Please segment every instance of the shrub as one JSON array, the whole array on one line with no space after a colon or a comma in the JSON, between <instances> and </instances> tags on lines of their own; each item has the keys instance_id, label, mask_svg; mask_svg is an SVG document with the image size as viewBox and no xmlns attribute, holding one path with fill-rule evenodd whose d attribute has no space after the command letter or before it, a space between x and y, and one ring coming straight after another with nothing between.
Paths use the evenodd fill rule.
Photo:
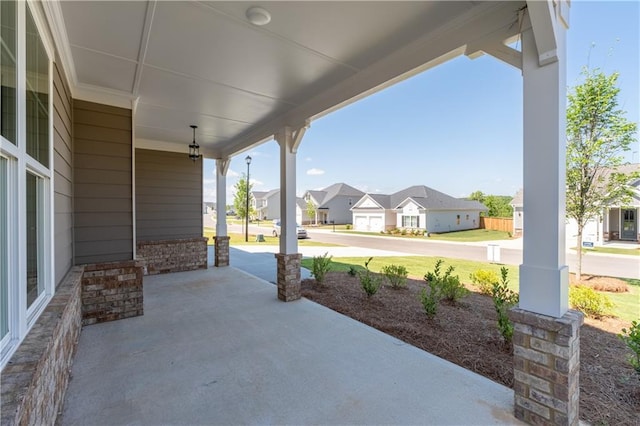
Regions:
<instances>
[{"instance_id":1,"label":"shrub","mask_svg":"<svg viewBox=\"0 0 640 426\"><path fill-rule=\"evenodd\" d=\"M373 258L374 257L370 257L365 263L365 270L358 272L359 277L361 285L367 296L370 297L376 294L382 283L381 278L374 273L369 270L368 265Z\"/></svg>"},{"instance_id":2,"label":"shrub","mask_svg":"<svg viewBox=\"0 0 640 426\"><path fill-rule=\"evenodd\" d=\"M469 275L473 284L479 287L481 293L483 294L492 295L493 284L499 282L499 278L495 272L491 270L484 270L480 269Z\"/></svg>"},{"instance_id":3,"label":"shrub","mask_svg":"<svg viewBox=\"0 0 640 426\"><path fill-rule=\"evenodd\" d=\"M569 291L569 302L572 308L579 310L589 317L598 318L611 315L611 309L614 305L608 296L598 293L591 288L582 286L570 286Z\"/></svg>"},{"instance_id":4,"label":"shrub","mask_svg":"<svg viewBox=\"0 0 640 426\"><path fill-rule=\"evenodd\" d=\"M632 325L628 331L626 328L622 328L622 333L618 335L621 340L635 353L630 355L628 359L629 362L638 374L640 374L640 321L632 321Z\"/></svg>"},{"instance_id":5,"label":"shrub","mask_svg":"<svg viewBox=\"0 0 640 426\"><path fill-rule=\"evenodd\" d=\"M428 292L426 288L421 289L420 299L426 314L429 318L433 318L437 312L437 307L440 300L440 297L438 285L438 279L440 276L440 268L443 262L443 259L437 259L433 272L427 272L424 277L425 282L429 288Z\"/></svg>"},{"instance_id":6,"label":"shrub","mask_svg":"<svg viewBox=\"0 0 640 426\"><path fill-rule=\"evenodd\" d=\"M383 266L382 272L393 289L398 289L404 287L406 287L407 283L408 272L405 266L399 265L392 265Z\"/></svg>"},{"instance_id":7,"label":"shrub","mask_svg":"<svg viewBox=\"0 0 640 426\"><path fill-rule=\"evenodd\" d=\"M350 230L352 229L352 225L350 224L346 224L345 228L346 230Z\"/></svg>"},{"instance_id":8,"label":"shrub","mask_svg":"<svg viewBox=\"0 0 640 426\"><path fill-rule=\"evenodd\" d=\"M312 270L312 274L316 280L319 284L323 284L326 273L331 269L332 256L327 257L329 253L325 252L324 256L314 256L313 259Z\"/></svg>"},{"instance_id":9,"label":"shrub","mask_svg":"<svg viewBox=\"0 0 640 426\"><path fill-rule=\"evenodd\" d=\"M355 266L350 266L349 268L348 275L355 277L357 274L357 268L353 267Z\"/></svg>"},{"instance_id":10,"label":"shrub","mask_svg":"<svg viewBox=\"0 0 640 426\"><path fill-rule=\"evenodd\" d=\"M468 294L468 291L460 281L459 276L453 276L452 274L455 269L453 266L449 266L444 275L440 276L440 268L444 262L440 258L436 263L434 273L427 273L425 279L429 281L435 281L435 285L441 298L449 301L455 303L461 298Z\"/></svg>"},{"instance_id":11,"label":"shrub","mask_svg":"<svg viewBox=\"0 0 640 426\"><path fill-rule=\"evenodd\" d=\"M405 234L406 236L407 230L404 228L403 228L400 230L400 234L404 236Z\"/></svg>"},{"instance_id":12,"label":"shrub","mask_svg":"<svg viewBox=\"0 0 640 426\"><path fill-rule=\"evenodd\" d=\"M508 310L517 304L519 300L519 294L508 288L508 271L506 267L501 267L501 278L499 282L493 283L491 295L493 299L495 309L498 316L498 327L501 334L507 343L511 342L513 335L514 328L513 324L508 317Z\"/></svg>"}]
</instances>

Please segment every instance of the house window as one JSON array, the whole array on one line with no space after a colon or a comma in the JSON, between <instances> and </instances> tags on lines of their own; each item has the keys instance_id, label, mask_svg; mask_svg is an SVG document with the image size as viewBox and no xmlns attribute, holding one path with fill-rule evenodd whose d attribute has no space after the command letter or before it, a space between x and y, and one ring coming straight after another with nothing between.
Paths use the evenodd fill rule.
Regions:
<instances>
[{"instance_id":1,"label":"house window","mask_svg":"<svg viewBox=\"0 0 640 426\"><path fill-rule=\"evenodd\" d=\"M17 69L16 65L17 43L16 30L15 32L17 18L15 1L2 1L0 6L1 28L0 60L1 74L1 88L0 101L1 109L0 132L3 139L15 145L16 141L17 117L16 113L17 109L17 99L16 95L17 81Z\"/></svg>"},{"instance_id":2,"label":"house window","mask_svg":"<svg viewBox=\"0 0 640 426\"><path fill-rule=\"evenodd\" d=\"M8 335L9 330L8 317L9 319L8 308L8 236L7 231L8 215L8 192L7 183L8 179L7 166L7 159L0 156L0 342Z\"/></svg>"},{"instance_id":3,"label":"house window","mask_svg":"<svg viewBox=\"0 0 640 426\"><path fill-rule=\"evenodd\" d=\"M419 216L415 216L403 215L402 218L402 227L405 228L419 228Z\"/></svg>"},{"instance_id":4,"label":"house window","mask_svg":"<svg viewBox=\"0 0 640 426\"><path fill-rule=\"evenodd\" d=\"M469 220L469 216L467 213L466 218L467 222Z\"/></svg>"},{"instance_id":5,"label":"house window","mask_svg":"<svg viewBox=\"0 0 640 426\"><path fill-rule=\"evenodd\" d=\"M4 366L44 309L54 292L52 257L52 172L50 168L52 161L52 121L51 116L52 66L45 40L40 35L38 24L45 20L32 10L29 2L2 0L1 5L1 21L0 66L2 70L1 84L0 181L0 369Z\"/></svg>"},{"instance_id":6,"label":"house window","mask_svg":"<svg viewBox=\"0 0 640 426\"><path fill-rule=\"evenodd\" d=\"M457 222L456 220L458 226L459 224L460 226L460 215L457 215Z\"/></svg>"}]
</instances>

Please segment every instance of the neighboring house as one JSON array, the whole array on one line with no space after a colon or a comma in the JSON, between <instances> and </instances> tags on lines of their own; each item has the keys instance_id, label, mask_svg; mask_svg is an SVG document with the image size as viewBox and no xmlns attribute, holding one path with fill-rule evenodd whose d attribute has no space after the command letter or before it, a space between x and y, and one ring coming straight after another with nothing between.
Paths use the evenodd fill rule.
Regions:
<instances>
[{"instance_id":1,"label":"neighboring house","mask_svg":"<svg viewBox=\"0 0 640 426\"><path fill-rule=\"evenodd\" d=\"M477 201L473 201L458 199L423 185L410 187L389 195L381 194L365 194L361 199L357 201L352 209L353 221L355 230L377 232L395 228L403 229L420 229L437 233L480 228L480 212L487 211L486 207Z\"/></svg>"},{"instance_id":2,"label":"neighboring house","mask_svg":"<svg viewBox=\"0 0 640 426\"><path fill-rule=\"evenodd\" d=\"M216 208L215 202L203 202L203 214L211 214L215 212L215 208Z\"/></svg>"},{"instance_id":3,"label":"neighboring house","mask_svg":"<svg viewBox=\"0 0 640 426\"><path fill-rule=\"evenodd\" d=\"M639 217L640 213L640 179L634 179L628 183L634 193L629 205L612 204L605 206L598 218L587 221L583 230L583 242L599 245L611 240L640 241ZM514 235L523 231L523 191L521 188L510 203L514 208ZM578 231L577 223L572 219L566 219L566 234L569 245L575 245ZM622 173L640 172L640 164L627 164L619 167L615 171ZM603 172L605 177L613 171L608 169Z\"/></svg>"},{"instance_id":4,"label":"neighboring house","mask_svg":"<svg viewBox=\"0 0 640 426\"><path fill-rule=\"evenodd\" d=\"M518 237L522 236L523 230L523 213L523 189L520 189L513 198L510 203L513 209L513 229L512 233L514 237Z\"/></svg>"},{"instance_id":5,"label":"neighboring house","mask_svg":"<svg viewBox=\"0 0 640 426\"><path fill-rule=\"evenodd\" d=\"M337 183L320 190L307 190L303 196L304 202L311 201L315 207L316 211L314 223L320 223L351 224L352 220L351 207L366 193L344 183Z\"/></svg>"},{"instance_id":6,"label":"neighboring house","mask_svg":"<svg viewBox=\"0 0 640 426\"><path fill-rule=\"evenodd\" d=\"M280 188L268 191L256 191L252 192L254 200L252 204L256 213L256 217L262 220L272 220L280 218ZM297 223L302 224L306 217L306 203L303 198L297 197L296 202L296 219Z\"/></svg>"}]
</instances>

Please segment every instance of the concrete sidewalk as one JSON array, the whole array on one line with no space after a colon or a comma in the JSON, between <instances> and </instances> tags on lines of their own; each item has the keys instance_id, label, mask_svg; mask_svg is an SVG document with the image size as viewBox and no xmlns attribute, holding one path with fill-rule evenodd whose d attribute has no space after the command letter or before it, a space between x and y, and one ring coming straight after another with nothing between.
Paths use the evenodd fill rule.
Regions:
<instances>
[{"instance_id":1,"label":"concrete sidewalk","mask_svg":"<svg viewBox=\"0 0 640 426\"><path fill-rule=\"evenodd\" d=\"M82 332L60 423L64 425L249 424L414 424L463 425L514 424L512 390L307 300L285 303L277 301L275 286L231 267L144 277L145 316L85 327Z\"/></svg>"}]
</instances>

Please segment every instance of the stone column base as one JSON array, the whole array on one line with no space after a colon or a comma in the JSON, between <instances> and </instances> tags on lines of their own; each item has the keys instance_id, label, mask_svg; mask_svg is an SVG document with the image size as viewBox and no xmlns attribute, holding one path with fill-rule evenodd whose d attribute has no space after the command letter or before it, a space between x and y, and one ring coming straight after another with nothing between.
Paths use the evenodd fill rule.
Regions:
<instances>
[{"instance_id":1,"label":"stone column base","mask_svg":"<svg viewBox=\"0 0 640 426\"><path fill-rule=\"evenodd\" d=\"M277 277L278 299L287 302L297 300L301 298L301 280L300 265L302 256L300 253L292 254L283 254L277 253L275 256L277 260Z\"/></svg>"},{"instance_id":2,"label":"stone column base","mask_svg":"<svg viewBox=\"0 0 640 426\"><path fill-rule=\"evenodd\" d=\"M556 318L515 308L510 311L510 317L514 324L513 344L514 348L514 375L515 417L530 424L543 425L579 425L579 348L580 344L579 333L584 320L582 313L570 309L562 318Z\"/></svg>"},{"instance_id":3,"label":"stone column base","mask_svg":"<svg viewBox=\"0 0 640 426\"><path fill-rule=\"evenodd\" d=\"M219 267L229 266L229 246L230 236L214 236L214 266Z\"/></svg>"}]
</instances>

